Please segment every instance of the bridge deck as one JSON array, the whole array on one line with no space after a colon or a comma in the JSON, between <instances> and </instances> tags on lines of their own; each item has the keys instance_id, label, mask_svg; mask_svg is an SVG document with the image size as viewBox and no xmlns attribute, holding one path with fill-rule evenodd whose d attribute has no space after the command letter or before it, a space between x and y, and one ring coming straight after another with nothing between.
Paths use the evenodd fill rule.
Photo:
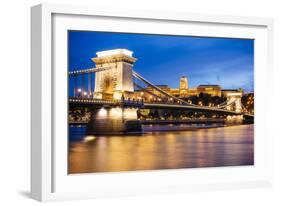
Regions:
<instances>
[{"instance_id":1,"label":"bridge deck","mask_svg":"<svg viewBox=\"0 0 281 206\"><path fill-rule=\"evenodd\" d=\"M228 113L237 115L242 114L241 112L237 112L223 109L215 108L215 107L197 106L189 105L173 104L155 103L144 103L144 107L147 108L155 108L172 109L191 110L204 111L217 112Z\"/></svg>"},{"instance_id":2,"label":"bridge deck","mask_svg":"<svg viewBox=\"0 0 281 206\"><path fill-rule=\"evenodd\" d=\"M229 114L236 115L246 115L250 117L254 116L246 113L231 111L229 110L212 107L202 106L188 105L171 103L147 102L128 100L105 100L101 99L85 98L69 98L69 103L72 104L85 104L89 105L106 106L125 106L142 108L147 109L173 109L186 110L214 112Z\"/></svg>"}]
</instances>

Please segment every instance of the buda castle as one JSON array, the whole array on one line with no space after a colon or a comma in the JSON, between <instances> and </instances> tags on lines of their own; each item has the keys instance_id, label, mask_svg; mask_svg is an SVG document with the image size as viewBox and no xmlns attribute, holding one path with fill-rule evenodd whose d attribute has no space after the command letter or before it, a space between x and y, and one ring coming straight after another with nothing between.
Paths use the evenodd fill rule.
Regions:
<instances>
[{"instance_id":1,"label":"buda castle","mask_svg":"<svg viewBox=\"0 0 281 206\"><path fill-rule=\"evenodd\" d=\"M219 96L217 97L227 96L227 94L232 93L242 92L241 89L222 89L219 85L213 84L204 84L200 85L196 88L189 88L188 79L186 76L181 76L179 84L179 88L171 88L167 85L155 85L159 88L165 92L171 95L181 98L186 98L192 96L199 96L200 93L207 94L211 96ZM154 101L158 100L159 101L163 96L164 98L163 94L156 89L150 86L147 87L142 89L136 90L135 89L135 94L138 99L143 99L146 101Z\"/></svg>"}]
</instances>

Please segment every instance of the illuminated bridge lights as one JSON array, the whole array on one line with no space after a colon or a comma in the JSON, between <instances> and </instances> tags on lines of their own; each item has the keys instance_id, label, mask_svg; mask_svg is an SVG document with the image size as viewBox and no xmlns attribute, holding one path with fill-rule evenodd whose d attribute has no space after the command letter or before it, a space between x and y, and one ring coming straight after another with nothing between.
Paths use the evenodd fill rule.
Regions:
<instances>
[{"instance_id":1,"label":"illuminated bridge lights","mask_svg":"<svg viewBox=\"0 0 281 206\"><path fill-rule=\"evenodd\" d=\"M139 107L143 106L143 102L142 101L124 100L110 100L94 99L76 98L69 98L69 102L72 103L76 103L91 104L108 105L119 105L124 104L126 106L134 106Z\"/></svg>"}]
</instances>

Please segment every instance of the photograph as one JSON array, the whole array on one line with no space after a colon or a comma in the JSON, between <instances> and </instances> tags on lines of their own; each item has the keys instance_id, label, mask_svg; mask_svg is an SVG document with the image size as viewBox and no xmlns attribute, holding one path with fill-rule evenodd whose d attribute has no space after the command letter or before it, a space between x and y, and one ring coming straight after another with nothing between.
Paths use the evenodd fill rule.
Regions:
<instances>
[{"instance_id":1,"label":"photograph","mask_svg":"<svg viewBox=\"0 0 281 206\"><path fill-rule=\"evenodd\" d=\"M101 31L68 30L67 36L68 86L67 97L68 144L68 174L145 171L176 169L221 167L236 166L254 166L254 158L254 39L162 34L130 33L124 33Z\"/></svg>"}]
</instances>

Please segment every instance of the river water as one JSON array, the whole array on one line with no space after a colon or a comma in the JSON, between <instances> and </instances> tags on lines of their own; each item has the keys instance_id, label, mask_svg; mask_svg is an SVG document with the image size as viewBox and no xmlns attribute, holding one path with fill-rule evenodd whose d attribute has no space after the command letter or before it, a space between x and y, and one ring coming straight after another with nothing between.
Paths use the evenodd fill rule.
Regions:
<instances>
[{"instance_id":1,"label":"river water","mask_svg":"<svg viewBox=\"0 0 281 206\"><path fill-rule=\"evenodd\" d=\"M85 136L85 126L73 126L69 127L69 155L68 170L69 174L80 173L107 172L145 170L168 169L228 166L254 165L254 125L243 125L224 127L200 129L196 129L196 125L187 128L183 125L147 125L142 127L145 132L141 135L121 135L99 136ZM183 131L186 129L190 131Z\"/></svg>"}]
</instances>

